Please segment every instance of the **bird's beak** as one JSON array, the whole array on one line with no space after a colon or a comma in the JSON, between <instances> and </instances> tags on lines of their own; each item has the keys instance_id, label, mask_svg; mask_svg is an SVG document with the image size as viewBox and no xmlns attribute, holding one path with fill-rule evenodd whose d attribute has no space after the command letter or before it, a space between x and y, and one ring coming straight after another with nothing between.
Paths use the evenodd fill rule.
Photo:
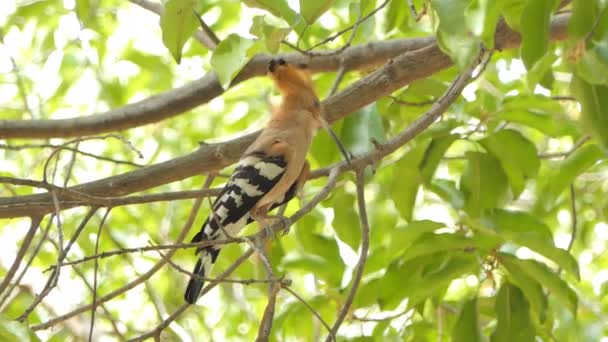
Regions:
<instances>
[{"instance_id":1,"label":"bird's beak","mask_svg":"<svg viewBox=\"0 0 608 342\"><path fill-rule=\"evenodd\" d=\"M320 117L320 121L323 128L329 133L336 143L340 151L344 157L348 165L351 166L351 161L350 156L346 149L339 139L338 137L324 118Z\"/></svg>"}]
</instances>

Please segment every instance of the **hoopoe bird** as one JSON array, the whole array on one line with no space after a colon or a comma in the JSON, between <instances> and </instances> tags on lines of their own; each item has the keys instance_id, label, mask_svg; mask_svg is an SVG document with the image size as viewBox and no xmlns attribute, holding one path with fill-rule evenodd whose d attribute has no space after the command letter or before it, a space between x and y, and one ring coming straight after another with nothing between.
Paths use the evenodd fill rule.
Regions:
<instances>
[{"instance_id":1,"label":"hoopoe bird","mask_svg":"<svg viewBox=\"0 0 608 342\"><path fill-rule=\"evenodd\" d=\"M310 169L306 156L316 131L322 127L328 130L348 162L351 162L345 149L322 116L319 100L314 89L310 75L303 64L298 66L286 63L283 59L272 59L268 66L268 74L274 82L282 96L282 102L272 113L270 121L257 138L243 154L229 180L212 205L212 212L192 240L194 242L219 240L238 234L247 224L256 221L267 228L266 222L273 217L267 213L291 200L302 187L307 179ZM204 285L204 279L208 277L221 249L220 244L196 249L198 260L185 292L185 300L192 304L196 302Z\"/></svg>"}]
</instances>

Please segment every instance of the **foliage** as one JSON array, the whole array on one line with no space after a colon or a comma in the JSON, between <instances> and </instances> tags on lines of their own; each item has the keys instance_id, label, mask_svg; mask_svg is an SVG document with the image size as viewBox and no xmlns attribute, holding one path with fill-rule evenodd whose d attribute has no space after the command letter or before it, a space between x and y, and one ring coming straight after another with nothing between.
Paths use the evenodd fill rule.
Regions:
<instances>
[{"instance_id":1,"label":"foliage","mask_svg":"<svg viewBox=\"0 0 608 342\"><path fill-rule=\"evenodd\" d=\"M0 4L0 119L61 119L101 113L177 87L214 71L226 92L203 105L169 119L119 132L123 138L73 142L44 165L54 148L70 139L3 139L0 148L0 176L49 180L57 185L76 185L180 157L196 149L200 141L220 141L261 127L276 96L269 80L255 77L237 85L230 83L256 54L294 52L293 46L316 53L349 45L433 35L455 66L414 82L336 122L332 126L355 157L368 153L398 134L432 106L456 75L478 58L480 47L495 48L495 30L504 22L523 37L519 49L500 48L439 121L366 171L366 193L370 230L368 259L353 304L339 332L340 339L359 341L403 340L408 341L599 341L608 334L608 252L608 27L607 0L410 0L415 12L404 1L356 0L296 1L274 0L220 1L168 0L161 17L137 5L146 1L77 0L73 1L19 1ZM358 254L363 250L353 173L343 173L331 194L268 248L275 275L285 276L307 305L285 290L279 290L271 340L320 340L328 333L313 311L331 326L353 285ZM20 269L35 255L20 284L7 299L0 292L0 338L10 340L86 340L91 310L57 324L55 329L39 329L35 326L59 316L106 295L144 274L163 257L154 252L128 253L62 268L57 286L23 323L16 321L42 289L50 273L43 270L58 263L57 243L66 245L87 212L83 207L62 211L60 219L46 215L31 245ZM70 251L66 260L75 260L104 251L176 242L190 213L193 200L166 201L114 207L101 229L103 209L98 210ZM161 332L169 340L254 340L268 300L268 283L222 283ZM93 337L106 340L133 338L151 330L182 305L186 275L167 264L141 285L97 307ZM0 220L0 278L8 273L30 223L27 219ZM308 156L313 170L342 160L327 134L320 131ZM266 279L263 261L254 256L237 268L229 279ZM221 41L213 51L191 37L198 23L194 9ZM290 216L324 187L325 178L308 181L300 198L287 206L286 215ZM225 271L249 246L245 244L230 244L224 248L213 273ZM142 192L147 194L200 188L204 177L193 177ZM338 73L324 71L313 76L320 98L327 97ZM15 197L40 192L32 187L2 184L0 196ZM192 249L180 249L172 257L173 262L188 271L194 262ZM551 24L568 15L567 36L552 40ZM369 74L369 69L345 73L338 92ZM206 199L192 229L200 227L209 208ZM214 188L226 182L221 175L213 181ZM351 26L349 30L332 40L331 36ZM70 152L75 148L98 157ZM139 159L129 144L144 154Z\"/></svg>"}]
</instances>

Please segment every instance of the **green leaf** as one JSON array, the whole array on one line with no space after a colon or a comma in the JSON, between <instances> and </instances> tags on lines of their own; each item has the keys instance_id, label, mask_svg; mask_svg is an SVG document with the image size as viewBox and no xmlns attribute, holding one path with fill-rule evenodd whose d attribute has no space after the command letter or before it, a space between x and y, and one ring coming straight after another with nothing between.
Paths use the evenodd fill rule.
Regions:
<instances>
[{"instance_id":1,"label":"green leaf","mask_svg":"<svg viewBox=\"0 0 608 342\"><path fill-rule=\"evenodd\" d=\"M255 16L250 30L250 33L254 35L263 40L265 44L268 51L274 54L277 53L281 42L291 31L291 27L286 27L280 23L272 24L267 23L267 17L263 16Z\"/></svg>"},{"instance_id":2,"label":"green leaf","mask_svg":"<svg viewBox=\"0 0 608 342\"><path fill-rule=\"evenodd\" d=\"M469 29L475 36L479 37L487 48L493 48L495 31L500 15L505 0L472 0L472 1L467 8L465 14L466 22Z\"/></svg>"},{"instance_id":3,"label":"green leaf","mask_svg":"<svg viewBox=\"0 0 608 342\"><path fill-rule=\"evenodd\" d=\"M464 208L465 201L464 194L456 187L456 183L454 181L443 179L436 179L432 181L429 189L439 196L444 200L450 203L454 209L459 210Z\"/></svg>"},{"instance_id":4,"label":"green leaf","mask_svg":"<svg viewBox=\"0 0 608 342\"><path fill-rule=\"evenodd\" d=\"M7 318L0 314L0 340L5 341L14 341L27 342L32 341L31 336L35 336L28 328L28 327L21 323ZM38 341L37 337L35 340Z\"/></svg>"},{"instance_id":5,"label":"green leaf","mask_svg":"<svg viewBox=\"0 0 608 342\"><path fill-rule=\"evenodd\" d=\"M509 342L513 341L524 342L535 342L535 330L531 322L530 311L529 305L521 290L517 287L507 282L505 282L501 287L497 295L495 306L497 321L497 325L491 337L491 342Z\"/></svg>"},{"instance_id":6,"label":"green leaf","mask_svg":"<svg viewBox=\"0 0 608 342\"><path fill-rule=\"evenodd\" d=\"M193 0L169 0L165 5L164 11L161 13L160 24L162 31L162 39L164 44L171 53L178 64L180 63L182 54L182 49L187 40L192 36L199 24L196 16L193 11L199 12L201 8L200 2Z\"/></svg>"},{"instance_id":7,"label":"green leaf","mask_svg":"<svg viewBox=\"0 0 608 342\"><path fill-rule=\"evenodd\" d=\"M506 176L497 159L488 154L476 152L467 152L466 156L468 161L467 165L462 175L460 183L460 189L465 195L466 204L464 209L473 217L479 216L484 209L499 207L503 203L506 198L508 185Z\"/></svg>"},{"instance_id":8,"label":"green leaf","mask_svg":"<svg viewBox=\"0 0 608 342\"><path fill-rule=\"evenodd\" d=\"M587 82L574 73L571 84L572 93L581 104L582 108L581 117L584 126L588 133L598 139L602 144L604 148L608 151L608 86L604 85L594 85Z\"/></svg>"},{"instance_id":9,"label":"green leaf","mask_svg":"<svg viewBox=\"0 0 608 342\"><path fill-rule=\"evenodd\" d=\"M357 224L357 214L354 208L355 202L355 196L351 194L342 191L340 192L336 192L333 197L334 219L332 225L338 237L347 244L355 251L357 251L361 240L361 235L360 230Z\"/></svg>"},{"instance_id":10,"label":"green leaf","mask_svg":"<svg viewBox=\"0 0 608 342\"><path fill-rule=\"evenodd\" d=\"M477 55L479 50L479 40L471 36L467 29L467 24L465 18L465 10L468 4L468 0L431 0L431 5L439 22L437 26L437 40L440 47L445 53L449 55L456 65L461 69L467 68Z\"/></svg>"},{"instance_id":11,"label":"green leaf","mask_svg":"<svg viewBox=\"0 0 608 342\"><path fill-rule=\"evenodd\" d=\"M420 165L420 171L425 184L428 184L431 180L439 163L443 157L445 153L452 143L460 137L456 134L450 134L445 136L441 136L432 140L429 145L425 153L425 155Z\"/></svg>"},{"instance_id":12,"label":"green leaf","mask_svg":"<svg viewBox=\"0 0 608 342\"><path fill-rule=\"evenodd\" d=\"M552 11L556 4L556 0L535 0L528 2L522 14L521 21L521 32L522 36L521 55L527 69L530 70L537 61L547 52L549 43L550 20Z\"/></svg>"},{"instance_id":13,"label":"green leaf","mask_svg":"<svg viewBox=\"0 0 608 342\"><path fill-rule=\"evenodd\" d=\"M286 0L243 0L244 4L250 7L259 8L267 11L279 18L286 20L289 24L293 26L297 24L300 19L298 15L290 8Z\"/></svg>"},{"instance_id":14,"label":"green leaf","mask_svg":"<svg viewBox=\"0 0 608 342\"><path fill-rule=\"evenodd\" d=\"M549 228L535 217L528 213L524 212L511 211L499 209L495 209L482 218L482 224L498 233L502 238L508 241L512 241L520 245L525 246L546 257L562 267L568 272L579 279L579 270L577 261L567 251L555 246L552 234Z\"/></svg>"},{"instance_id":15,"label":"green leaf","mask_svg":"<svg viewBox=\"0 0 608 342\"><path fill-rule=\"evenodd\" d=\"M545 84L546 77L552 77L552 66L559 57L554 53L550 52L541 57L540 59L528 72L527 77L528 85L528 89L533 92L537 84L541 83L545 88L552 89L551 84Z\"/></svg>"},{"instance_id":16,"label":"green leaf","mask_svg":"<svg viewBox=\"0 0 608 342\"><path fill-rule=\"evenodd\" d=\"M230 35L220 42L220 43L213 52L210 63L217 74L221 84L225 88L227 88L232 80L245 65L248 61L248 50L253 46L254 41L250 39L244 38L235 34L230 34Z\"/></svg>"},{"instance_id":17,"label":"green leaf","mask_svg":"<svg viewBox=\"0 0 608 342\"><path fill-rule=\"evenodd\" d=\"M508 0L503 4L502 14L509 27L518 32L521 32L521 20L522 14L526 5L528 1L526 0Z\"/></svg>"},{"instance_id":18,"label":"green leaf","mask_svg":"<svg viewBox=\"0 0 608 342\"><path fill-rule=\"evenodd\" d=\"M433 254L437 252L448 251L452 253L466 249L466 248L474 246L474 241L462 235L443 233L445 234L423 233L420 237L415 240L402 256L402 260L407 260L424 255Z\"/></svg>"},{"instance_id":19,"label":"green leaf","mask_svg":"<svg viewBox=\"0 0 608 342\"><path fill-rule=\"evenodd\" d=\"M546 311L548 307L548 302L547 297L543 291L541 284L538 281L531 277L519 267L517 263L507 262L503 263L503 265L508 272L509 280L519 287L523 292L540 322L545 321L546 315Z\"/></svg>"},{"instance_id":20,"label":"green leaf","mask_svg":"<svg viewBox=\"0 0 608 342\"><path fill-rule=\"evenodd\" d=\"M335 0L317 0L313 1L307 0L299 0L300 12L303 17L309 25L313 24L318 18L332 6Z\"/></svg>"},{"instance_id":21,"label":"green leaf","mask_svg":"<svg viewBox=\"0 0 608 342\"><path fill-rule=\"evenodd\" d=\"M505 101L503 107L497 115L497 119L509 121L528 126L553 137L558 137L566 135L577 136L579 133L578 127L565 113L565 111L557 101L545 97L534 95L536 96L524 96L508 97Z\"/></svg>"},{"instance_id":22,"label":"green leaf","mask_svg":"<svg viewBox=\"0 0 608 342\"><path fill-rule=\"evenodd\" d=\"M399 176L394 178L391 196L397 208L402 216L409 222L412 218L412 213L419 187L422 182L422 177L419 166L425 155L429 142L424 142L418 144L405 154L395 165L395 171Z\"/></svg>"},{"instance_id":23,"label":"green leaf","mask_svg":"<svg viewBox=\"0 0 608 342\"><path fill-rule=\"evenodd\" d=\"M540 165L535 145L516 130L505 129L488 136L480 141L483 147L495 157L500 163L505 173L509 180L514 197L517 199L525 187L525 183L526 179L533 178L537 175Z\"/></svg>"},{"instance_id":24,"label":"green leaf","mask_svg":"<svg viewBox=\"0 0 608 342\"><path fill-rule=\"evenodd\" d=\"M478 314L477 302L477 298L474 298L464 303L464 304L457 321L452 331L452 342L471 342L482 341L482 337Z\"/></svg>"},{"instance_id":25,"label":"green leaf","mask_svg":"<svg viewBox=\"0 0 608 342\"><path fill-rule=\"evenodd\" d=\"M498 253L498 260L509 269L519 268L523 272L540 283L551 292L551 296L553 296L560 301L575 315L576 314L578 299L576 293L569 287L567 283L563 280L553 271L544 264L537 261L529 259L523 260L506 253Z\"/></svg>"},{"instance_id":26,"label":"green leaf","mask_svg":"<svg viewBox=\"0 0 608 342\"><path fill-rule=\"evenodd\" d=\"M341 260L328 260L318 255L302 254L289 254L282 260L281 267L284 269L299 269L311 273L336 287L340 285L343 272L343 267L340 267L336 262L341 262Z\"/></svg>"},{"instance_id":27,"label":"green leaf","mask_svg":"<svg viewBox=\"0 0 608 342\"><path fill-rule=\"evenodd\" d=\"M604 85L608 84L608 59L606 60L598 53L597 48L594 48L586 51L576 65L576 70L575 75L579 76L586 81L592 84L599 85Z\"/></svg>"},{"instance_id":28,"label":"green leaf","mask_svg":"<svg viewBox=\"0 0 608 342\"><path fill-rule=\"evenodd\" d=\"M91 1L89 0L76 0L76 12L78 17L81 22L87 22L88 20L91 16Z\"/></svg>"},{"instance_id":29,"label":"green leaf","mask_svg":"<svg viewBox=\"0 0 608 342\"><path fill-rule=\"evenodd\" d=\"M539 185L538 198L536 205L536 209L547 211L553 207L559 196L574 180L579 175L583 173L601 159L605 157L601 150L594 144L589 144L581 147L570 155L569 157L552 168L547 176L543 178L543 182Z\"/></svg>"},{"instance_id":30,"label":"green leaf","mask_svg":"<svg viewBox=\"0 0 608 342\"><path fill-rule=\"evenodd\" d=\"M404 298L410 298L412 305L429 297L442 293L453 279L461 276L466 273L477 272L479 268L477 261L472 255L463 253L452 255L448 253L437 253L411 259L401 263L392 263L376 288L379 304L384 308L396 308Z\"/></svg>"},{"instance_id":31,"label":"green leaf","mask_svg":"<svg viewBox=\"0 0 608 342\"><path fill-rule=\"evenodd\" d=\"M350 152L355 155L360 155L371 151L375 148L372 140L382 143L386 141L384 129L381 118L378 112L377 104L374 102L353 113L345 118L342 126L341 135L341 141Z\"/></svg>"},{"instance_id":32,"label":"green leaf","mask_svg":"<svg viewBox=\"0 0 608 342\"><path fill-rule=\"evenodd\" d=\"M592 0L574 0L572 7L572 14L568 23L568 33L571 40L577 40L585 38L588 33L592 29L597 17L600 13L598 3Z\"/></svg>"},{"instance_id":33,"label":"green leaf","mask_svg":"<svg viewBox=\"0 0 608 342\"><path fill-rule=\"evenodd\" d=\"M387 247L390 257L394 257L404 251L413 244L414 241L423 234L434 231L445 226L444 224L428 220L422 220L420 221L412 221L404 228L395 228L391 233L391 238Z\"/></svg>"}]
</instances>

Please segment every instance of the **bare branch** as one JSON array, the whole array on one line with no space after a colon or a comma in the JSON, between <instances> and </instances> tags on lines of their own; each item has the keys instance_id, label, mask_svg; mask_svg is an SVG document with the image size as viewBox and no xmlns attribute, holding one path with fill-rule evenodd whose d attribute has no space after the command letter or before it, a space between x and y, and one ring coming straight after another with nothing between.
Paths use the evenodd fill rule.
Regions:
<instances>
[{"instance_id":1,"label":"bare branch","mask_svg":"<svg viewBox=\"0 0 608 342\"><path fill-rule=\"evenodd\" d=\"M122 164L136 167L140 168L144 166L144 165L136 163L130 161L120 160L95 154L80 150L76 148L65 146L63 149L70 151L75 152L82 155L100 160L105 161L111 162L117 164ZM59 145L49 144L28 144L16 145L0 144L0 149L11 150L16 151L25 149L40 148L50 148L55 149L59 148Z\"/></svg>"},{"instance_id":2,"label":"bare branch","mask_svg":"<svg viewBox=\"0 0 608 342\"><path fill-rule=\"evenodd\" d=\"M221 95L224 91L215 72L208 72L204 77L182 86L112 110L75 118L51 120L0 120L0 138L42 138L82 136L122 130L156 122L184 113ZM231 86L254 77L266 75L268 62L273 58L282 58L288 62L295 64L306 63L310 72L322 72L338 70L339 58L343 58L348 70L365 69L379 65L388 59L407 51L413 51L434 42L432 37L425 38L403 39L369 43L348 48L338 57L331 52L317 55L312 58L298 53L288 53L275 56L260 54L254 56L232 81Z\"/></svg>"},{"instance_id":3,"label":"bare branch","mask_svg":"<svg viewBox=\"0 0 608 342\"><path fill-rule=\"evenodd\" d=\"M149 338L154 337L160 336L160 335L164 329L188 308L192 305L188 303L186 303L181 306L170 316L158 325L155 329L150 332L129 340L127 342L134 342L143 341ZM224 278L228 276L239 266L253 254L253 249L250 248L229 267L222 273L213 281L208 284L201 292L201 296L207 293L214 287L221 282Z\"/></svg>"},{"instance_id":4,"label":"bare branch","mask_svg":"<svg viewBox=\"0 0 608 342\"><path fill-rule=\"evenodd\" d=\"M42 291L36 296L34 300L22 314L16 319L19 321L25 321L37 306L50 292L57 284L60 273L60 265L67 255L75 241L84 229L97 210L97 208L93 207L87 213L73 234L65 248L61 245L59 245L59 253L57 263L53 271L49 277Z\"/></svg>"},{"instance_id":5,"label":"bare branch","mask_svg":"<svg viewBox=\"0 0 608 342\"><path fill-rule=\"evenodd\" d=\"M161 260L142 275L133 281L122 287L113 291L102 297L97 299L94 305L100 305L128 291L144 282L166 265L166 260ZM86 305L84 306L40 324L32 326L32 330L40 330L47 329L55 325L79 314L86 312L91 309L93 305ZM202 203L202 199L198 198L195 202L185 223L177 239L177 243L181 243L190 230ZM211 183L208 178L202 188L207 188ZM175 253L175 249L166 254L169 259Z\"/></svg>"},{"instance_id":6,"label":"bare branch","mask_svg":"<svg viewBox=\"0 0 608 342\"><path fill-rule=\"evenodd\" d=\"M423 131L442 115L447 108L456 100L460 93L467 83L470 77L470 72L474 69L471 69L466 72L458 76L450 86L445 94L432 106L430 110L397 136L386 143L377 146L377 149L359 157L350 162L355 167L365 166L395 151ZM311 178L317 178L322 176L329 175L327 185L308 203L304 206L293 216L287 220L289 225L294 222L307 213L323 199L328 195L335 185L339 173L348 170L348 164L345 162L340 162L329 167L315 171L311 174ZM98 255L91 256L71 263L64 263L64 265L72 264L119 254L152 250L184 248L198 247L231 242L242 241L243 238L238 238L187 244L176 244L156 246L148 246L102 253ZM281 223L273 225L273 229L277 232L282 228Z\"/></svg>"},{"instance_id":7,"label":"bare branch","mask_svg":"<svg viewBox=\"0 0 608 342\"><path fill-rule=\"evenodd\" d=\"M2 294L7 288L18 269L20 264L24 257L26 252L27 251L38 228L42 217L32 217L31 220L30 227L23 240L12 265L7 272L4 278L0 284L0 294Z\"/></svg>"},{"instance_id":8,"label":"bare branch","mask_svg":"<svg viewBox=\"0 0 608 342\"><path fill-rule=\"evenodd\" d=\"M94 274L92 290L93 295L92 302L91 315L89 333L88 341L91 342L92 340L95 318L95 313L97 306L95 305L97 297L97 287L98 271L99 263L97 258L94 263ZM95 254L99 253L98 252L99 246L99 242L103 226L112 208L108 208L105 213L99 225L96 238L95 245Z\"/></svg>"},{"instance_id":9,"label":"bare branch","mask_svg":"<svg viewBox=\"0 0 608 342\"><path fill-rule=\"evenodd\" d=\"M49 231L52 224L53 216L51 215L45 228L40 239L34 248L26 263L25 267L22 269L16 280L12 283L10 287L0 301L0 312L4 308L2 307L9 297L12 292L20 283L25 274L31 265L34 259L39 253L41 248L47 237Z\"/></svg>"},{"instance_id":10,"label":"bare branch","mask_svg":"<svg viewBox=\"0 0 608 342\"><path fill-rule=\"evenodd\" d=\"M281 288L277 282L270 283L270 291L267 305L264 311L263 317L259 327L258 335L255 342L264 342L268 341L271 332L275 309L276 302L276 298L278 293Z\"/></svg>"},{"instance_id":11,"label":"bare branch","mask_svg":"<svg viewBox=\"0 0 608 342\"><path fill-rule=\"evenodd\" d=\"M258 331L258 335L255 342L264 342L268 341L272 328L277 295L280 289L280 285L276 282L269 282L268 300ZM268 280L271 280L275 278L271 263L265 250L263 244L264 239L251 239L250 242L251 248L255 250L258 254L266 271Z\"/></svg>"},{"instance_id":12,"label":"bare branch","mask_svg":"<svg viewBox=\"0 0 608 342\"><path fill-rule=\"evenodd\" d=\"M364 188L365 184L365 167L361 167L356 170L356 179L357 197L361 230L361 249L354 276L352 281L352 285L348 295L328 336L325 342L330 342L334 338L338 331L351 306L363 275L363 271L366 263L369 247L369 225L365 200L365 192Z\"/></svg>"},{"instance_id":13,"label":"bare branch","mask_svg":"<svg viewBox=\"0 0 608 342\"><path fill-rule=\"evenodd\" d=\"M352 319L364 322L376 322L389 321L400 317L408 313L412 313L413 315L414 310L410 308L406 308L406 309L400 312L385 317L379 318L364 317L360 317L354 314L352 315Z\"/></svg>"},{"instance_id":14,"label":"bare branch","mask_svg":"<svg viewBox=\"0 0 608 342\"><path fill-rule=\"evenodd\" d=\"M198 150L188 155L130 172L73 187L72 189L94 195L117 196L135 192L186 178L204 171L216 171L236 161L245 149L257 136L257 132L224 143L204 145ZM400 55L390 63L361 79L342 91L325 100L323 104L325 115L329 122L336 121L383 96L387 95L413 81L427 76L451 65L450 59L440 51L435 43L421 49ZM0 217L14 217L48 213L53 209L48 194L42 194L7 198L0 198ZM515 47L520 43L520 36L502 23L497 30L496 39L497 45L504 49ZM565 39L568 15L560 15L555 17L552 27L552 39ZM338 57L316 57L308 61L312 69L318 71L330 65L337 68L339 64ZM259 56L252 60L237 79L238 82L255 73L251 65L264 69L269 56ZM344 59L346 71L355 68L353 62L361 66L363 62L352 59L356 50L361 54L360 47L351 47L339 57ZM164 108L163 113L171 112L182 104L172 103L172 108ZM4 134L7 121L0 121L0 137ZM377 45L373 48L376 58L382 45ZM369 64L374 64L381 60L370 57ZM284 55L293 56L291 61L302 59L302 56ZM175 96L183 96L190 91L182 89L183 93ZM153 104L145 104L147 109L153 108ZM196 95L207 94L199 89ZM22 127L16 131L26 132L26 128ZM59 132L61 128L55 127L52 131ZM85 133L84 128L79 127L79 132ZM75 126L71 124L66 125L71 129ZM391 55L385 50L384 56ZM264 67L260 64L263 59ZM138 105L133 104L126 107Z\"/></svg>"}]
</instances>

